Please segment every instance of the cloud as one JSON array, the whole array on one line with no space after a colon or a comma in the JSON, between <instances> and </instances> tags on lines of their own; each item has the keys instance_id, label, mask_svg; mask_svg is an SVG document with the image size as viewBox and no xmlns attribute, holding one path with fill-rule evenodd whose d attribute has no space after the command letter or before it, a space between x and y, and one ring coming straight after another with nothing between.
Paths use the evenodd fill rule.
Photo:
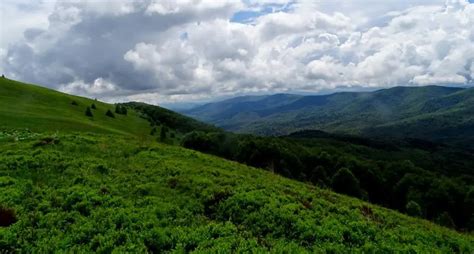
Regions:
<instances>
[{"instance_id":1,"label":"cloud","mask_svg":"<svg viewBox=\"0 0 474 254\"><path fill-rule=\"evenodd\" d=\"M46 24L34 25L30 23L20 28L22 39L14 36L8 40L16 43L0 43L0 69L11 77L30 82L39 83L63 91L115 101L137 99L155 103L182 100L200 100L213 97L256 92L317 91L343 86L372 87L386 87L398 85L458 84L472 84L474 75L474 5L462 0L436 1L376 1L368 0L342 1L280 1L276 2L191 0L169 1L142 0L138 1L60 1L50 8L33 6L35 10L49 11ZM235 19L235 14L250 10L260 13L241 23ZM10 3L7 10L14 8L28 11Z\"/></svg>"}]
</instances>

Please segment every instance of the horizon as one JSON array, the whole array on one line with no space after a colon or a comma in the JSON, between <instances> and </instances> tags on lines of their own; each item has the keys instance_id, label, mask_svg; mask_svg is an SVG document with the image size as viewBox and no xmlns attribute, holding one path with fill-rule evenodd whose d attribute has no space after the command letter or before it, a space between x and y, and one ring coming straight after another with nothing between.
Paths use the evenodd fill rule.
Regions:
<instances>
[{"instance_id":1,"label":"horizon","mask_svg":"<svg viewBox=\"0 0 474 254\"><path fill-rule=\"evenodd\" d=\"M239 96L279 94L328 94L343 91L371 91L398 86L444 85L474 87L474 1L459 0L437 1L387 1L382 3L362 0L348 3L343 1L188 1L93 1L6 1L0 2L0 12L4 26L0 26L0 72L13 79L36 84L71 94L95 98L108 102L139 101L160 105L202 104Z\"/></svg>"}]
</instances>

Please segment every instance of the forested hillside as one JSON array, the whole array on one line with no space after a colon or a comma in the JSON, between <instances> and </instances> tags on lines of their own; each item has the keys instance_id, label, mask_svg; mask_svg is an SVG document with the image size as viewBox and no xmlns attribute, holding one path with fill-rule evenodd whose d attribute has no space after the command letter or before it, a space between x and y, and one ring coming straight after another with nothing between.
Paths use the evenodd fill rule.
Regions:
<instances>
[{"instance_id":1,"label":"forested hillside","mask_svg":"<svg viewBox=\"0 0 474 254\"><path fill-rule=\"evenodd\" d=\"M296 131L305 130L321 130L334 133L352 134L378 138L413 138L426 139L431 141L448 143L473 148L474 132L474 89L468 89L433 86L424 87L398 87L371 92L345 92L326 95L309 96L275 95L271 96L255 97L253 101L234 99L200 106L183 112L188 115L207 122L215 124L231 131L268 135L286 135ZM278 101L278 103L267 103L267 101Z\"/></svg>"}]
</instances>

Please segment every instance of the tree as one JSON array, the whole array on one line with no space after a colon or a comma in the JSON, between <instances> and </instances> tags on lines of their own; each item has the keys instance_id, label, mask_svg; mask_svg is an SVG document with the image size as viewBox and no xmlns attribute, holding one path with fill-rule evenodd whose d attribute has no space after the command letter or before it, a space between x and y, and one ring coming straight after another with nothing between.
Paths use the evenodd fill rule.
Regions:
<instances>
[{"instance_id":1,"label":"tree","mask_svg":"<svg viewBox=\"0 0 474 254\"><path fill-rule=\"evenodd\" d=\"M153 127L150 132L150 135L154 136L155 135L157 131L156 127Z\"/></svg>"},{"instance_id":2,"label":"tree","mask_svg":"<svg viewBox=\"0 0 474 254\"><path fill-rule=\"evenodd\" d=\"M455 228L455 225L451 217L448 212L443 212L435 220L437 224L447 227L451 228Z\"/></svg>"},{"instance_id":3,"label":"tree","mask_svg":"<svg viewBox=\"0 0 474 254\"><path fill-rule=\"evenodd\" d=\"M95 104L94 103L91 105L91 109L95 109L93 110L97 109Z\"/></svg>"},{"instance_id":4,"label":"tree","mask_svg":"<svg viewBox=\"0 0 474 254\"><path fill-rule=\"evenodd\" d=\"M71 103L71 105L78 106L78 103L77 102L73 100Z\"/></svg>"},{"instance_id":5,"label":"tree","mask_svg":"<svg viewBox=\"0 0 474 254\"><path fill-rule=\"evenodd\" d=\"M349 195L356 197L360 197L362 196L362 192L360 186L359 180L353 175L351 171L346 168L340 168L333 177L332 180L331 185L333 189L337 192Z\"/></svg>"},{"instance_id":6,"label":"tree","mask_svg":"<svg viewBox=\"0 0 474 254\"><path fill-rule=\"evenodd\" d=\"M112 111L108 110L107 111L105 115L112 118L115 118L115 116Z\"/></svg>"},{"instance_id":7,"label":"tree","mask_svg":"<svg viewBox=\"0 0 474 254\"><path fill-rule=\"evenodd\" d=\"M416 217L422 217L422 211L420 206L417 202L413 201L409 201L406 206L406 213L411 216Z\"/></svg>"},{"instance_id":8,"label":"tree","mask_svg":"<svg viewBox=\"0 0 474 254\"><path fill-rule=\"evenodd\" d=\"M85 113L85 115L89 117L93 117L93 115L90 107L87 107Z\"/></svg>"},{"instance_id":9,"label":"tree","mask_svg":"<svg viewBox=\"0 0 474 254\"><path fill-rule=\"evenodd\" d=\"M127 115L127 109L126 107L119 104L114 105L116 106L115 109L115 113L125 115Z\"/></svg>"},{"instance_id":10,"label":"tree","mask_svg":"<svg viewBox=\"0 0 474 254\"><path fill-rule=\"evenodd\" d=\"M166 126L162 126L160 132L160 141L162 142L166 140L167 132L168 132L168 128Z\"/></svg>"}]
</instances>

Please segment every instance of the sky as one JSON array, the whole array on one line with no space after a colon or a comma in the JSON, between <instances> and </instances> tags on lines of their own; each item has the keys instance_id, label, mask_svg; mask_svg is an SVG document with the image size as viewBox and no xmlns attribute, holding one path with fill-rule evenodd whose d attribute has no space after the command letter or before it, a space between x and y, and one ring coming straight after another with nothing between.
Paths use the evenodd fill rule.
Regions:
<instances>
[{"instance_id":1,"label":"sky","mask_svg":"<svg viewBox=\"0 0 474 254\"><path fill-rule=\"evenodd\" d=\"M163 104L204 101L237 95L302 92L313 93L343 89L366 89L399 86L449 85L474 87L474 3L466 0L301 0L235 0L231 1L217 0L98 0L92 1L54 0L1 0L0 5L0 72L13 79L38 84L61 91L113 102L134 100L157 104Z\"/></svg>"}]
</instances>

